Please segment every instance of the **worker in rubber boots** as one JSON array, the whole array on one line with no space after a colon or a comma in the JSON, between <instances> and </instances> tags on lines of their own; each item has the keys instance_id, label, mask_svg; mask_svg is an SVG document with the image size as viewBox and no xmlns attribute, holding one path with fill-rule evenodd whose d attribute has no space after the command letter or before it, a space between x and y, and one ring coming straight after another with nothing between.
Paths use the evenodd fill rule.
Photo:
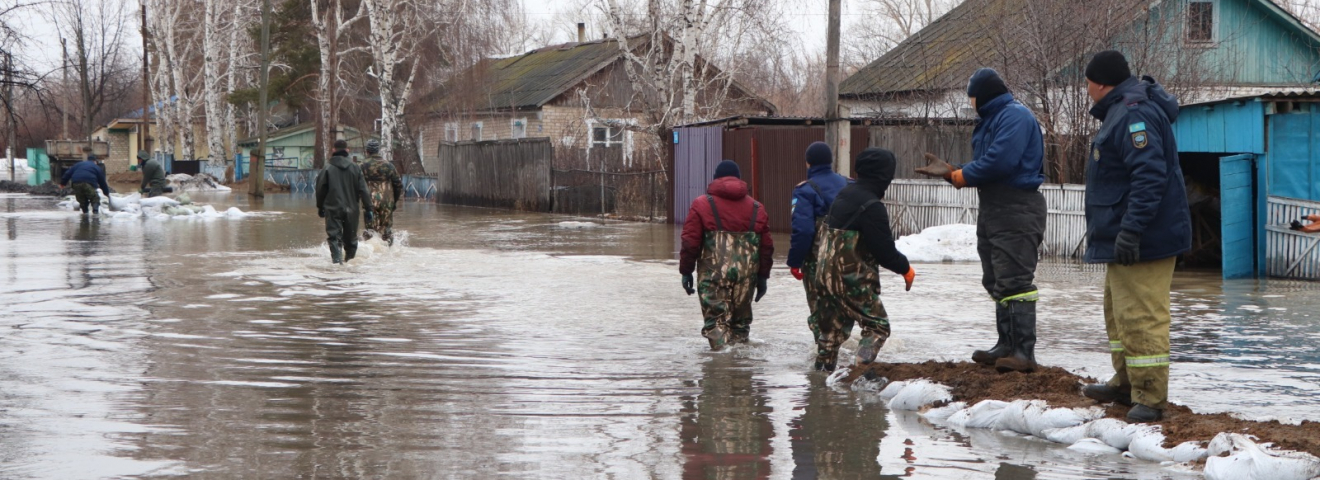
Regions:
<instances>
[{"instance_id":1,"label":"worker in rubber boots","mask_svg":"<svg viewBox=\"0 0 1320 480\"><path fill-rule=\"evenodd\" d=\"M1177 256L1191 249L1190 211L1172 127L1179 112L1178 102L1151 78L1134 78L1123 54L1111 50L1096 54L1085 69L1088 94L1095 103L1090 113L1103 122L1094 139L1086 173L1086 217L1088 225L1086 263L1105 263L1104 316L1115 374L1107 383L1084 386L1083 394L1095 400L1133 405L1126 418L1135 423L1160 420L1167 403L1170 343L1170 289Z\"/></svg>"},{"instance_id":2,"label":"worker in rubber boots","mask_svg":"<svg viewBox=\"0 0 1320 480\"><path fill-rule=\"evenodd\" d=\"M727 344L747 343L753 318L752 302L760 300L765 294L773 260L773 245L769 230L768 215L760 203L749 196L747 184L741 180L738 164L725 159L716 168L713 181L708 187L707 193L693 201L681 234L680 270L683 287L688 294L698 293L704 319L702 333L708 340L712 350L720 350ZM700 279L694 279L694 270Z\"/></svg>"},{"instance_id":3,"label":"worker in rubber boots","mask_svg":"<svg viewBox=\"0 0 1320 480\"><path fill-rule=\"evenodd\" d=\"M366 223L370 224L373 218L370 194L359 166L350 161L347 144L344 140L337 140L334 144L334 151L332 157L317 177L315 191L318 215L325 219L326 230L333 263L338 264L351 260L355 257L358 243L357 236L358 218L360 214L365 216Z\"/></svg>"},{"instance_id":4,"label":"worker in rubber boots","mask_svg":"<svg viewBox=\"0 0 1320 480\"><path fill-rule=\"evenodd\" d=\"M108 185L105 171L91 159L78 162L65 170L59 183L60 187L70 186L84 216L90 212L99 215L100 197L97 192L98 187L109 199L111 191Z\"/></svg>"},{"instance_id":5,"label":"worker in rubber boots","mask_svg":"<svg viewBox=\"0 0 1320 480\"><path fill-rule=\"evenodd\" d=\"M387 162L379 155L380 145L377 140L369 140L365 147L368 157L360 166L364 178L371 193L371 201L373 208L373 216L366 224L363 237L368 240L376 233L392 247L394 241L392 222L393 213L403 192L403 184L394 166Z\"/></svg>"},{"instance_id":6,"label":"worker in rubber boots","mask_svg":"<svg viewBox=\"0 0 1320 480\"><path fill-rule=\"evenodd\" d=\"M820 318L817 325L819 330L818 350L823 351L817 358L817 369L831 371L836 367L839 348L849 337L854 324L861 326L861 335L854 365L862 366L873 362L890 334L889 318L880 299L881 289L879 271L880 266L904 277L906 290L910 290L916 274L905 255L897 250L883 198L894 176L897 162L891 151L872 147L863 151L856 160L857 180L840 191L832 206L816 246L816 280L823 288L821 300L829 303L829 316Z\"/></svg>"},{"instance_id":7,"label":"worker in rubber boots","mask_svg":"<svg viewBox=\"0 0 1320 480\"><path fill-rule=\"evenodd\" d=\"M140 186L140 191L144 196L148 198L162 195L168 183L166 177L163 167L145 151L139 151L136 156L139 164L139 169L142 174L142 180Z\"/></svg>"},{"instance_id":8,"label":"worker in rubber boots","mask_svg":"<svg viewBox=\"0 0 1320 480\"><path fill-rule=\"evenodd\" d=\"M821 286L817 283L815 247L821 231L825 225L824 221L837 195L847 184L847 179L832 170L833 154L829 146L823 142L814 142L806 150L806 164L808 179L798 184L793 191L792 208L792 229L791 244L786 263L795 279L803 282L809 309L808 325L818 346L815 368L820 371L827 363L831 365L829 352L819 347L821 338L818 324L822 316L830 316L834 314L825 310L829 303L820 301Z\"/></svg>"},{"instance_id":9,"label":"worker in rubber boots","mask_svg":"<svg viewBox=\"0 0 1320 480\"><path fill-rule=\"evenodd\" d=\"M995 303L997 342L990 350L975 350L972 355L974 362L995 367L1000 372L1032 372L1037 366L1034 355L1036 339L1036 305L1038 293L1034 278L1047 220L1048 208L1039 187L1045 181L1042 171L1044 152L1043 138L1038 121L1029 109L1015 99L995 69L981 68L970 78L967 93L979 119L973 134L973 161L960 167L954 167L930 153L925 154L930 165L916 169L919 174L944 178L958 188L973 187L978 189L977 248L983 271L982 284Z\"/></svg>"}]
</instances>

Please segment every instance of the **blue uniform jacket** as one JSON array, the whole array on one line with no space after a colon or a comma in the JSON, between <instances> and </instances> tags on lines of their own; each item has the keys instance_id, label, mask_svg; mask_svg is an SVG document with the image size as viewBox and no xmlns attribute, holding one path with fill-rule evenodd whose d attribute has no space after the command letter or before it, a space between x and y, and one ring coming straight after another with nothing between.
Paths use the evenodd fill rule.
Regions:
<instances>
[{"instance_id":1,"label":"blue uniform jacket","mask_svg":"<svg viewBox=\"0 0 1320 480\"><path fill-rule=\"evenodd\" d=\"M973 136L973 161L962 166L962 176L969 187L992 184L1004 184L1023 190L1035 190L1044 182L1043 167L1043 138L1039 124L1030 110L1015 100L1011 94L1004 94L977 108L981 119L975 128Z\"/></svg>"},{"instance_id":2,"label":"blue uniform jacket","mask_svg":"<svg viewBox=\"0 0 1320 480\"><path fill-rule=\"evenodd\" d=\"M1141 234L1140 261L1150 261L1176 256L1189 250L1191 243L1190 211L1171 123L1176 121L1179 109L1176 99L1147 76L1142 82L1133 77L1119 85L1092 108L1090 114L1104 121L1092 144L1086 172L1086 216L1088 225L1085 261L1089 263L1110 263L1114 261L1114 244L1119 231L1126 230Z\"/></svg>"},{"instance_id":3,"label":"blue uniform jacket","mask_svg":"<svg viewBox=\"0 0 1320 480\"><path fill-rule=\"evenodd\" d=\"M838 194L848 182L846 178L834 172L831 165L815 165L808 170L808 181L799 184L793 191L792 210L792 231L790 248L786 264L792 268L800 268L813 245L816 231L816 219L828 216L829 210Z\"/></svg>"},{"instance_id":4,"label":"blue uniform jacket","mask_svg":"<svg viewBox=\"0 0 1320 480\"><path fill-rule=\"evenodd\" d=\"M105 193L108 198L110 191L105 174L97 164L89 160L85 160L75 164L65 171L60 182L63 185L71 185L71 183L78 182L88 183L98 187Z\"/></svg>"}]
</instances>

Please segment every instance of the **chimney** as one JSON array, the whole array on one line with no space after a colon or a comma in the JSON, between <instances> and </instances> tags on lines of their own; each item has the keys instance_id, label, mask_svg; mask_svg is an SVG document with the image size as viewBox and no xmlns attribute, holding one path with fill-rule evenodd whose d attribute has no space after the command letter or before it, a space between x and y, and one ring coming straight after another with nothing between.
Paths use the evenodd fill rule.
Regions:
<instances>
[{"instance_id":1,"label":"chimney","mask_svg":"<svg viewBox=\"0 0 1320 480\"><path fill-rule=\"evenodd\" d=\"M578 43L586 43L586 34L585 23L579 22L578 24L577 22Z\"/></svg>"}]
</instances>

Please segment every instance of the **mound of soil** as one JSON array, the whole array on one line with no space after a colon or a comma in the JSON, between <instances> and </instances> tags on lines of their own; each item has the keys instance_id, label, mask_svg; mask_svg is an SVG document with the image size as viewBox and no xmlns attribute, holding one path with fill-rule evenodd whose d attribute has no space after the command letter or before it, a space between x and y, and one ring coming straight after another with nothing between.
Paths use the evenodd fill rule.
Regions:
<instances>
[{"instance_id":1,"label":"mound of soil","mask_svg":"<svg viewBox=\"0 0 1320 480\"><path fill-rule=\"evenodd\" d=\"M127 171L118 173L107 175L107 179L108 183L125 184L132 184L137 185L141 183L142 179L142 175L141 171Z\"/></svg>"},{"instance_id":2,"label":"mound of soil","mask_svg":"<svg viewBox=\"0 0 1320 480\"><path fill-rule=\"evenodd\" d=\"M32 187L26 184L7 180L0 180L0 192L9 193L28 193L31 191Z\"/></svg>"},{"instance_id":3,"label":"mound of soil","mask_svg":"<svg viewBox=\"0 0 1320 480\"><path fill-rule=\"evenodd\" d=\"M73 194L70 188L62 188L52 182L48 182L35 186L30 186L26 184L5 180L0 180L0 192L9 193L27 193L31 195L52 196L65 196Z\"/></svg>"},{"instance_id":4,"label":"mound of soil","mask_svg":"<svg viewBox=\"0 0 1320 480\"><path fill-rule=\"evenodd\" d=\"M923 363L874 363L867 369L854 369L843 381L852 382L869 370L892 381L925 378L950 387L954 401L963 401L971 405L986 399L1006 401L1039 399L1047 401L1052 407L1091 407L1099 404L1080 393L1080 386L1098 381L1079 376L1057 367L1044 367L1030 374L1015 372L1000 374L994 368L967 362L946 362L928 361ZM1261 422L1239 419L1227 414L1198 414L1187 407L1170 403L1165 412L1165 420L1155 423L1161 425L1166 436L1165 447L1171 447L1186 441L1208 442L1221 432L1242 433L1256 436L1263 442L1272 442L1284 449L1301 451L1320 456L1320 422L1305 421L1298 425L1283 424L1277 421ZM1121 405L1104 405L1107 417L1125 420L1128 408Z\"/></svg>"},{"instance_id":5,"label":"mound of soil","mask_svg":"<svg viewBox=\"0 0 1320 480\"><path fill-rule=\"evenodd\" d=\"M290 187L291 186L268 181L264 183L264 191L267 193L279 193L292 191ZM242 193L248 193L251 187L247 184L249 179L245 179L239 182L226 183L225 186L230 187L233 192Z\"/></svg>"}]
</instances>

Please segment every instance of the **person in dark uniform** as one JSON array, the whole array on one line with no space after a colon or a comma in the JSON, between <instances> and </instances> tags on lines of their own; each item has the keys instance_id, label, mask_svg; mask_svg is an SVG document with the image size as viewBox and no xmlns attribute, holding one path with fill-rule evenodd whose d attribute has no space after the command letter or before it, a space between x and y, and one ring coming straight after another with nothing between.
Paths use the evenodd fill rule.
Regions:
<instances>
[{"instance_id":1,"label":"person in dark uniform","mask_svg":"<svg viewBox=\"0 0 1320 480\"><path fill-rule=\"evenodd\" d=\"M1093 142L1086 174L1087 249L1084 256L1085 262L1107 264L1104 291L1104 316L1115 375L1108 382L1084 387L1083 394L1096 400L1132 405L1126 419L1135 423L1161 420L1167 403L1170 357L1170 289L1177 256L1191 249L1190 211L1172 125L1179 113L1178 101L1150 77L1134 78L1122 53L1111 50L1096 54L1085 69L1089 97L1096 103L1089 113L1103 122Z\"/></svg>"},{"instance_id":2,"label":"person in dark uniform","mask_svg":"<svg viewBox=\"0 0 1320 480\"><path fill-rule=\"evenodd\" d=\"M94 214L99 214L100 197L97 193L97 187L109 198L111 191L108 185L105 173L91 158L77 163L65 170L58 186L62 188L71 184L71 188L80 206L81 211L85 216L90 211Z\"/></svg>"},{"instance_id":3,"label":"person in dark uniform","mask_svg":"<svg viewBox=\"0 0 1320 480\"><path fill-rule=\"evenodd\" d=\"M977 221L978 252L983 270L982 285L996 303L996 328L999 338L992 349L974 351L971 358L978 363L995 366L1000 372L1014 371L1031 372L1037 367L1034 355L1036 339L1036 305L1039 295L1034 279L1040 248L1043 241L1048 209L1039 187L1043 182L1044 143L1039 123L1030 110L1015 99L998 73L991 68L981 68L969 79L968 95L979 117L973 136L973 162L957 168L927 152L928 165L917 169L917 173L944 178L959 188L977 187L979 196L979 209Z\"/></svg>"},{"instance_id":4,"label":"person in dark uniform","mask_svg":"<svg viewBox=\"0 0 1320 480\"><path fill-rule=\"evenodd\" d=\"M350 161L347 144L344 140L336 140L333 155L316 179L315 192L318 215L325 219L326 230L333 263L338 264L351 260L355 257L358 244L357 233L359 215L363 215L369 224L373 217L370 194L359 166Z\"/></svg>"},{"instance_id":5,"label":"person in dark uniform","mask_svg":"<svg viewBox=\"0 0 1320 480\"><path fill-rule=\"evenodd\" d=\"M807 180L798 184L793 191L792 208L792 229L791 244L787 259L787 263L794 278L803 282L810 314L807 322L817 346L817 356L814 368L821 371L832 364L828 349L821 344L820 319L834 314L823 310L829 303L820 301L820 295L823 289L816 281L815 270L817 266L815 247L825 220L837 195L848 183L847 178L834 172L832 167L833 153L825 142L813 142L806 151Z\"/></svg>"}]
</instances>

